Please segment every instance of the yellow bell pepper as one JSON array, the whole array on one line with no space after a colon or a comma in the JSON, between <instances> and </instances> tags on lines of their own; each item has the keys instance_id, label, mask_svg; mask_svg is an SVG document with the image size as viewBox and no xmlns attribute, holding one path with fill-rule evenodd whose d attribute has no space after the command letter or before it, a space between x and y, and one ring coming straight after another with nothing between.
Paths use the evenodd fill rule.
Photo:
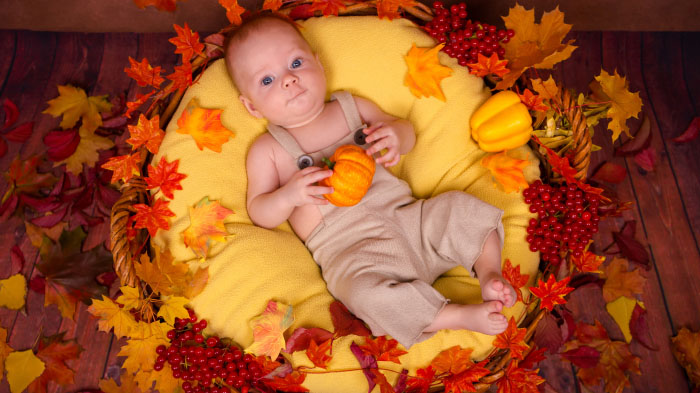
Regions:
<instances>
[{"instance_id":1,"label":"yellow bell pepper","mask_svg":"<svg viewBox=\"0 0 700 393\"><path fill-rule=\"evenodd\" d=\"M532 131L532 119L526 106L522 104L517 94L508 90L497 93L489 98L484 104L475 111L470 120L471 131L473 139L478 142L481 149L488 152L495 152L512 149L523 145L529 141Z\"/></svg>"}]
</instances>

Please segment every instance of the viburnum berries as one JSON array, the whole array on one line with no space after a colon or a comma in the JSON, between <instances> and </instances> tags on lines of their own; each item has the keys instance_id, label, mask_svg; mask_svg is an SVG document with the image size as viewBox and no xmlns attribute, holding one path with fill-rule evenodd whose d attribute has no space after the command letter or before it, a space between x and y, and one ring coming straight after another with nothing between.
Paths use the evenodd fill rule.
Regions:
<instances>
[{"instance_id":1,"label":"viburnum berries","mask_svg":"<svg viewBox=\"0 0 700 393\"><path fill-rule=\"evenodd\" d=\"M212 335L205 338L201 333L207 325L206 319L198 320L193 310L188 310L190 317L185 319L175 318L175 328L165 333L170 342L170 346L160 345L156 348L157 357L154 366L155 371L162 370L167 362L174 378L183 380L182 388L185 393L231 393L233 388L242 391L247 391L253 388L260 390L264 387L259 381L263 376L263 369L250 354L244 354L239 347L225 345L218 336Z\"/></svg>"},{"instance_id":2,"label":"viburnum berries","mask_svg":"<svg viewBox=\"0 0 700 393\"><path fill-rule=\"evenodd\" d=\"M467 20L466 3L452 4L448 10L441 1L434 1L433 6L435 17L424 27L432 37L439 42L446 44L441 50L450 56L457 59L459 64L463 66L478 62L478 54L489 57L495 52L500 60L504 57L505 49L499 43L508 43L515 33L512 29L502 30L497 29L496 26L476 21Z\"/></svg>"}]
</instances>

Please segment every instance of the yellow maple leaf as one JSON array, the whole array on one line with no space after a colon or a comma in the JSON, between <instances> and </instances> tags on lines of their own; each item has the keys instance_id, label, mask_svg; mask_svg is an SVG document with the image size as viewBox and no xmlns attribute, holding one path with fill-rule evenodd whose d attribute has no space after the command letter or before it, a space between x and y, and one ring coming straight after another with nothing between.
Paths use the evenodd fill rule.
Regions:
<instances>
[{"instance_id":1,"label":"yellow maple leaf","mask_svg":"<svg viewBox=\"0 0 700 393\"><path fill-rule=\"evenodd\" d=\"M447 101L440 86L441 81L452 74L452 69L440 64L438 54L445 44L440 44L433 48L418 48L414 43L406 56L404 57L408 68L404 81L404 85L409 87L412 94L420 99L423 96L428 97L433 96L443 101Z\"/></svg>"},{"instance_id":2,"label":"yellow maple leaf","mask_svg":"<svg viewBox=\"0 0 700 393\"><path fill-rule=\"evenodd\" d=\"M144 371L140 372L135 375L135 380L142 389L146 391L152 391L151 387L155 381L155 386L153 390L156 390L160 392L174 392L182 390L177 388L180 386L181 381L173 377L169 366L159 371L152 370L145 372Z\"/></svg>"},{"instance_id":3,"label":"yellow maple leaf","mask_svg":"<svg viewBox=\"0 0 700 393\"><path fill-rule=\"evenodd\" d=\"M538 78L530 80L533 88L543 100L550 100L555 97L559 95L560 88L557 85L555 80L550 76L545 82Z\"/></svg>"},{"instance_id":4,"label":"yellow maple leaf","mask_svg":"<svg viewBox=\"0 0 700 393\"><path fill-rule=\"evenodd\" d=\"M154 335L142 339L130 338L126 344L122 346L118 355L126 357L122 367L131 373L152 371L157 356L156 349L159 345L169 345L169 341L160 338Z\"/></svg>"},{"instance_id":5,"label":"yellow maple leaf","mask_svg":"<svg viewBox=\"0 0 700 393\"><path fill-rule=\"evenodd\" d=\"M84 90L81 88L68 85L62 86L58 86L59 95L58 97L48 101L49 107L41 113L50 113L53 117L63 116L60 127L64 129L72 128L77 122L82 117L82 127L91 133L102 125L102 119L99 112L107 112L111 110L112 104L107 100L108 95L88 97Z\"/></svg>"},{"instance_id":6,"label":"yellow maple leaf","mask_svg":"<svg viewBox=\"0 0 700 393\"><path fill-rule=\"evenodd\" d=\"M524 169L529 165L529 161L512 158L507 155L507 150L496 154L488 155L482 159L481 164L490 171L493 177L506 193L516 192L523 188L528 188L528 183L523 173Z\"/></svg>"},{"instance_id":7,"label":"yellow maple leaf","mask_svg":"<svg viewBox=\"0 0 700 393\"><path fill-rule=\"evenodd\" d=\"M190 226L182 232L185 246L190 247L197 257L202 259L206 258L209 249L213 241L224 242L227 232L224 226L224 219L233 213L233 211L224 207L217 201L210 201L208 197L204 197L193 207L189 207Z\"/></svg>"},{"instance_id":8,"label":"yellow maple leaf","mask_svg":"<svg viewBox=\"0 0 700 393\"><path fill-rule=\"evenodd\" d=\"M9 354L6 360L7 379L10 386L10 391L14 393L22 392L37 378L44 372L46 366L43 361L36 356L31 349L23 351L16 351Z\"/></svg>"},{"instance_id":9,"label":"yellow maple leaf","mask_svg":"<svg viewBox=\"0 0 700 393\"><path fill-rule=\"evenodd\" d=\"M155 257L153 263L148 256L143 253L140 263L134 263L136 274L154 290L162 295L170 295L175 293L182 288L188 285L188 269L187 265L180 263L175 263L171 253L168 251L161 253L159 248L156 248Z\"/></svg>"},{"instance_id":10,"label":"yellow maple leaf","mask_svg":"<svg viewBox=\"0 0 700 393\"><path fill-rule=\"evenodd\" d=\"M603 286L603 295L606 302L610 302L621 296L625 296L633 298L635 294L643 295L643 289L646 279L640 273L639 268L628 272L628 260L620 258L614 258L612 262L608 266L603 268L604 276L606 280Z\"/></svg>"},{"instance_id":11,"label":"yellow maple leaf","mask_svg":"<svg viewBox=\"0 0 700 393\"><path fill-rule=\"evenodd\" d=\"M671 338L672 344L672 351L676 359L686 371L689 378L695 386L700 386L700 333L691 331L685 327L683 327L676 336Z\"/></svg>"},{"instance_id":12,"label":"yellow maple leaf","mask_svg":"<svg viewBox=\"0 0 700 393\"><path fill-rule=\"evenodd\" d=\"M507 29L513 29L515 34L509 42L505 44L505 58L510 64L511 72L505 75L502 81L496 85L496 89L503 90L511 86L527 68L532 67L542 69L550 69L557 63L570 57L572 52L578 47L571 45L574 39L565 44L561 42L571 29L571 25L564 23L564 14L557 9L544 13L539 24L535 23L535 16L534 9L526 10L523 6L516 4L503 19Z\"/></svg>"},{"instance_id":13,"label":"yellow maple leaf","mask_svg":"<svg viewBox=\"0 0 700 393\"><path fill-rule=\"evenodd\" d=\"M123 308L109 298L103 295L102 300L96 299L91 299L92 303L86 310L99 319L98 326L99 330L106 332L113 328L115 336L120 337L129 336L131 332L136 326L136 321L126 308Z\"/></svg>"},{"instance_id":14,"label":"yellow maple leaf","mask_svg":"<svg viewBox=\"0 0 700 393\"><path fill-rule=\"evenodd\" d=\"M104 379L100 380L98 385L101 391L105 393L141 393L141 389L138 387L133 374L127 372L121 374L120 378L120 385L118 386L114 379Z\"/></svg>"},{"instance_id":15,"label":"yellow maple leaf","mask_svg":"<svg viewBox=\"0 0 700 393\"><path fill-rule=\"evenodd\" d=\"M27 285L25 277L21 274L16 274L8 278L0 281L0 307L6 307L10 309L17 310L24 307L27 290Z\"/></svg>"},{"instance_id":16,"label":"yellow maple leaf","mask_svg":"<svg viewBox=\"0 0 700 393\"><path fill-rule=\"evenodd\" d=\"M250 321L250 325L253 330L254 342L244 350L257 356L266 355L272 359L276 359L282 348L285 348L285 341L283 333L294 322L293 310L291 306L270 300L262 314L254 318Z\"/></svg>"},{"instance_id":17,"label":"yellow maple leaf","mask_svg":"<svg viewBox=\"0 0 700 393\"><path fill-rule=\"evenodd\" d=\"M638 114L641 112L642 102L638 92L634 93L629 91L629 84L625 77L618 75L615 69L613 76L601 69L601 74L595 77L596 82L591 83L591 89L604 97L597 97L611 102L611 108L607 111L607 116L610 120L607 127L613 132L612 139L614 143L623 131L630 137L632 137L629 128L626 123L627 119L631 117L638 118ZM596 83L600 86L595 86ZM603 94L600 94L601 90Z\"/></svg>"},{"instance_id":18,"label":"yellow maple leaf","mask_svg":"<svg viewBox=\"0 0 700 393\"><path fill-rule=\"evenodd\" d=\"M84 163L90 167L94 166L99 157L99 150L104 150L112 148L115 144L109 139L97 135L82 126L79 130L80 141L74 153L66 159L54 163L54 168L62 164L66 163L66 170L77 176L82 172Z\"/></svg>"},{"instance_id":19,"label":"yellow maple leaf","mask_svg":"<svg viewBox=\"0 0 700 393\"><path fill-rule=\"evenodd\" d=\"M139 321L132 330L130 336L133 339L145 339L150 337L154 337L156 339L167 340L167 331L171 330L173 326L171 326L166 323L157 321L150 322Z\"/></svg>"},{"instance_id":20,"label":"yellow maple leaf","mask_svg":"<svg viewBox=\"0 0 700 393\"><path fill-rule=\"evenodd\" d=\"M189 312L185 309L185 305L189 303L189 299L179 296L171 296L163 299L163 303L160 308L157 315L160 317L164 318L165 321L171 325L174 325L174 321L176 317L183 319L189 317Z\"/></svg>"},{"instance_id":21,"label":"yellow maple leaf","mask_svg":"<svg viewBox=\"0 0 700 393\"><path fill-rule=\"evenodd\" d=\"M189 299L192 299L200 293L202 292L207 283L209 278L208 267L203 268L199 268L194 272L189 280L189 285L185 286L184 290L181 295Z\"/></svg>"},{"instance_id":22,"label":"yellow maple leaf","mask_svg":"<svg viewBox=\"0 0 700 393\"><path fill-rule=\"evenodd\" d=\"M136 288L128 286L121 286L120 289L122 293L116 300L116 302L124 306L124 310L129 310L133 308L138 308L141 302L140 290Z\"/></svg>"},{"instance_id":23,"label":"yellow maple leaf","mask_svg":"<svg viewBox=\"0 0 700 393\"><path fill-rule=\"evenodd\" d=\"M220 116L224 110L200 108L196 98L192 98L176 123L178 126L177 133L191 135L199 149L202 150L206 147L216 152L221 152L222 146L228 139L234 135L233 132L224 127L221 123Z\"/></svg>"},{"instance_id":24,"label":"yellow maple leaf","mask_svg":"<svg viewBox=\"0 0 700 393\"><path fill-rule=\"evenodd\" d=\"M14 352L14 349L6 343L7 339L7 329L0 327L0 376L5 374L4 373L5 361L10 353Z\"/></svg>"},{"instance_id":25,"label":"yellow maple leaf","mask_svg":"<svg viewBox=\"0 0 700 393\"><path fill-rule=\"evenodd\" d=\"M32 245L39 249L42 247L43 241L44 235L55 242L58 242L60 236L65 228L67 224L66 222L61 222L49 228L42 228L35 225L25 220L25 230L29 238Z\"/></svg>"}]
</instances>

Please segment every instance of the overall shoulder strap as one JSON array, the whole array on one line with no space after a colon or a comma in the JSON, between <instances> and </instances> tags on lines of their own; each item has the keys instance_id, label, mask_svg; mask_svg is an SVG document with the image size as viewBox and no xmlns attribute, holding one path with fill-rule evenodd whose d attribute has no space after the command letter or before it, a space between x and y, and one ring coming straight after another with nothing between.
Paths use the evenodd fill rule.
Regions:
<instances>
[{"instance_id":1,"label":"overall shoulder strap","mask_svg":"<svg viewBox=\"0 0 700 393\"><path fill-rule=\"evenodd\" d=\"M339 91L333 93L331 96L331 100L337 100L342 108L347 123L351 133L354 133L356 130L365 128L367 126L362 121L354 99L350 93L346 91Z\"/></svg>"},{"instance_id":2,"label":"overall shoulder strap","mask_svg":"<svg viewBox=\"0 0 700 393\"><path fill-rule=\"evenodd\" d=\"M268 131L292 157L296 160L300 157L305 154L299 145L296 140L287 130L280 126L270 123L268 123L267 127Z\"/></svg>"}]
</instances>

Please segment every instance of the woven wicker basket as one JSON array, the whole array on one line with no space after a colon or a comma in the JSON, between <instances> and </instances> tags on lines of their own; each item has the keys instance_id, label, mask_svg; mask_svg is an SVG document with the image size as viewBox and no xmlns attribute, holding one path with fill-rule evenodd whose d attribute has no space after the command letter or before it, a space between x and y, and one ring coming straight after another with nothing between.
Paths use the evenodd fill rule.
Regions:
<instances>
[{"instance_id":1,"label":"woven wicker basket","mask_svg":"<svg viewBox=\"0 0 700 393\"><path fill-rule=\"evenodd\" d=\"M111 221L111 237L114 266L122 284L135 287L143 285L135 274L134 263L142 252L150 252L148 245L150 241L148 234L145 230L139 230L135 239L129 240L127 234L129 217L135 213L134 205L148 201L146 183L143 177L135 176L121 187L121 197L112 208ZM572 166L577 169L577 179L585 179L590 159L591 139L582 110L576 104L572 96L568 91L564 91L557 99L560 107L572 126L575 142ZM510 349L499 349L493 351L488 357L487 367L491 373L483 377L474 386L478 392L484 392L505 375L505 371L511 360ZM145 115L150 119L160 115L160 124L163 128L170 120L182 97L182 93L174 92L170 97L155 105ZM533 339L536 327L546 313L532 303L527 314L518 327L527 329L525 342L530 348L524 352L524 357L534 348ZM359 4L355 4L340 12L341 15L376 14L376 6L374 0ZM412 19L426 22L432 19L431 9L419 3L418 6L406 9ZM552 173L545 159L540 154L540 160L545 170L545 181L554 182L562 182L561 178ZM204 70L208 64L202 56L193 62L193 78ZM142 170L151 157L146 150L142 148ZM431 392L444 391L444 386L430 389ZM281 9L282 13L289 15L291 9ZM541 264L541 270L548 270L546 264Z\"/></svg>"}]
</instances>

